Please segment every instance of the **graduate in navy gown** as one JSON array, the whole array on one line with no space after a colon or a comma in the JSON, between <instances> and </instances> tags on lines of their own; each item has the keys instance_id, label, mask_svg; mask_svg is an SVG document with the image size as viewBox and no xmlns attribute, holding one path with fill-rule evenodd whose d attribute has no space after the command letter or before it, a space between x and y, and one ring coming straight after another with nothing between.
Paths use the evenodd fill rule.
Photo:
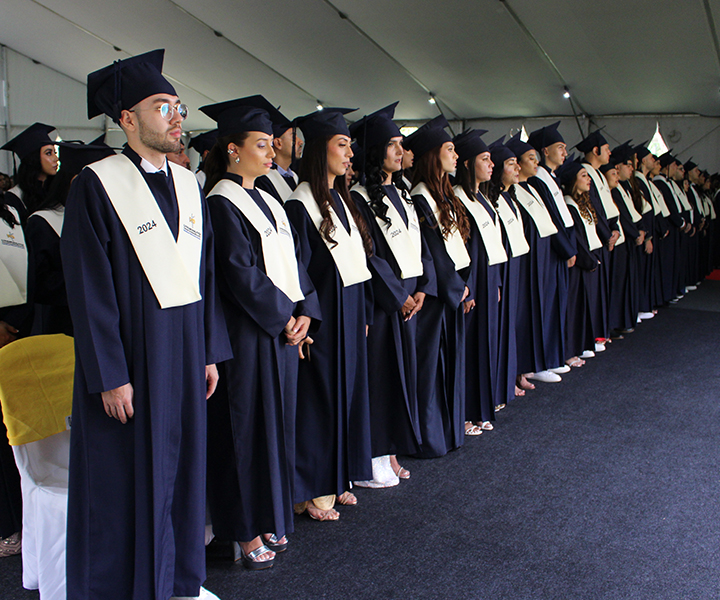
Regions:
<instances>
[{"instance_id":1,"label":"graduate in navy gown","mask_svg":"<svg viewBox=\"0 0 720 600\"><path fill-rule=\"evenodd\" d=\"M0 285L0 348L30 333L33 318L32 291L32 270L28 269L28 253L19 210L14 206L5 204L6 195L0 195L0 238L3 242L0 246L0 261L11 280L3 279ZM9 444L6 429L0 413L0 558L21 553L22 500L19 474L17 469L13 452Z\"/></svg>"},{"instance_id":2,"label":"graduate in navy gown","mask_svg":"<svg viewBox=\"0 0 720 600\"><path fill-rule=\"evenodd\" d=\"M296 512L307 512L313 518L320 520L337 520L340 514L334 508L336 498L342 504L355 504L358 500L348 491L351 481L372 479L371 450L366 333L372 317L371 291L367 257L372 252L372 243L362 216L348 193L345 176L352 155L350 135L343 114L350 111L343 109L326 109L298 119L298 125L304 135L305 145L298 186L284 206L300 240L301 257L318 295L322 314L322 323L312 339L314 344L301 346L304 358L299 368L296 438L296 469L295 490Z\"/></svg>"},{"instance_id":3,"label":"graduate in navy gown","mask_svg":"<svg viewBox=\"0 0 720 600\"><path fill-rule=\"evenodd\" d=\"M470 235L467 241L467 250L471 259L469 285L471 293L464 303L466 338L466 400L465 405L466 435L494 429L492 423L495 419L495 405L507 402L503 391L498 384L498 355L502 277L502 267L507 261L499 218L489 201L478 188L490 180L494 167L489 149L481 137L483 131L471 129L460 134L453 139L458 158L455 193L465 206L470 226Z\"/></svg>"},{"instance_id":4,"label":"graduate in navy gown","mask_svg":"<svg viewBox=\"0 0 720 600\"><path fill-rule=\"evenodd\" d=\"M351 195L363 214L372 238L374 250L369 260L372 277L374 312L368 335L368 358L373 465L372 481L355 482L362 487L388 487L410 477L410 472L399 465L396 454L411 455L418 453L421 441L418 408L417 381L417 318L427 294L437 295L435 273L427 245L422 238L417 213L408 193L397 188L394 183L400 176L403 155L402 134L392 120L397 102L354 123L349 130L360 146L361 159L353 162L364 174L364 186L358 183L351 190Z\"/></svg>"},{"instance_id":5,"label":"graduate in navy gown","mask_svg":"<svg viewBox=\"0 0 720 600\"><path fill-rule=\"evenodd\" d=\"M192 172L166 161L166 153L179 150L182 121L187 110L161 72L164 51L160 50L121 61L88 75L88 116L105 113L121 126L129 141L122 155L111 156L84 169L72 184L66 208L60 248L75 336L76 366L73 403L68 502L67 599L166 600L171 597L217 598L200 586L205 578L205 546L206 401L218 383L215 364L232 356L224 320L215 290L212 229L202 194Z\"/></svg>"},{"instance_id":6,"label":"graduate in navy gown","mask_svg":"<svg viewBox=\"0 0 720 600\"><path fill-rule=\"evenodd\" d=\"M523 218L516 201L514 185L519 182L519 167L515 154L503 144L504 136L489 146L492 161L494 165L486 196L490 201L498 215L503 235L503 242L508 259L503 265L502 274L498 352L498 391L495 410L500 410L506 406L508 402L519 396L524 396L527 390L534 389L534 385L519 375L517 365L517 344L516 327L520 278L520 260L530 249L524 233Z\"/></svg>"},{"instance_id":7,"label":"graduate in navy gown","mask_svg":"<svg viewBox=\"0 0 720 600\"><path fill-rule=\"evenodd\" d=\"M592 357L596 334L592 326L598 320L593 318L592 313L602 310L601 305L599 282L600 251L602 243L596 229L597 217L593 203L590 199L591 179L583 165L573 160L567 160L557 170L558 179L565 194L565 198L575 223L577 259L569 274L568 301L566 332L566 346L569 352L577 356Z\"/></svg>"},{"instance_id":8,"label":"graduate in navy gown","mask_svg":"<svg viewBox=\"0 0 720 600\"><path fill-rule=\"evenodd\" d=\"M15 153L21 159L16 176L16 185L7 192L5 202L19 210L23 225L27 217L39 207L44 200L58 168L58 159L54 143L48 135L55 127L41 123L35 123L9 141L1 148Z\"/></svg>"},{"instance_id":9,"label":"graduate in navy gown","mask_svg":"<svg viewBox=\"0 0 720 600\"><path fill-rule=\"evenodd\" d=\"M551 236L551 252L550 257L553 268L548 271L549 276L556 281L558 293L555 297L557 301L544 303L543 319L546 331L560 332L559 337L551 336L545 341L545 354L552 363L562 360L552 370L557 373L567 372L565 366L581 367L585 362L577 356L568 353L564 345L567 314L567 302L569 271L575 264L577 251L575 240L574 223L554 172L567 158L567 149L564 139L558 130L560 121L531 132L527 141L539 152L540 164L535 176L528 178L528 183L533 186L543 200L558 231L556 235Z\"/></svg>"},{"instance_id":10,"label":"graduate in navy gown","mask_svg":"<svg viewBox=\"0 0 720 600\"><path fill-rule=\"evenodd\" d=\"M297 345L305 338L313 319L316 328L320 317L319 303L306 271L298 265L296 241L285 212L273 196L254 188L255 179L268 173L274 153L272 147L273 128L268 113L249 97L200 108L218 123L218 140L206 159L206 192L215 232L215 261L218 285L235 358L219 365L220 383L208 406L208 499L214 534L220 539L239 542L243 564L252 570L273 566L274 552L287 548L287 535L293 531L294 448L298 358Z\"/></svg>"},{"instance_id":11,"label":"graduate in navy gown","mask_svg":"<svg viewBox=\"0 0 720 600\"><path fill-rule=\"evenodd\" d=\"M418 396L420 429L422 444L418 456L426 458L441 456L463 445L465 425L465 331L463 303L470 291L467 285L470 261L465 244L469 234L469 222L463 205L453 192L448 175L456 169L457 157L452 139L445 130L447 123L444 117L438 117L419 129L406 139L406 144L414 155L412 199L420 218L422 234L430 250L437 277L437 296L427 295L418 321Z\"/></svg>"},{"instance_id":12,"label":"graduate in navy gown","mask_svg":"<svg viewBox=\"0 0 720 600\"><path fill-rule=\"evenodd\" d=\"M505 144L517 157L519 168L518 183L514 185L515 196L522 211L526 238L531 250L520 260L520 291L518 305L517 327L518 371L527 378L548 383L556 383L561 381L560 375L548 369L552 368L566 371L559 366L563 363L561 335L562 330L557 319L551 320L545 317L553 312L550 308L559 304L559 288L552 255L552 238L558 231L543 200L538 192L528 183L528 179L537 175L538 159L536 148L521 140L519 132Z\"/></svg>"},{"instance_id":13,"label":"graduate in navy gown","mask_svg":"<svg viewBox=\"0 0 720 600\"><path fill-rule=\"evenodd\" d=\"M26 238L28 242L29 262L35 281L33 297L34 303L34 313L33 334L58 334L73 335L72 323L68 306L60 250L60 236L62 229L66 200L72 180L86 165L115 154L114 150L107 146L86 145L81 142L59 142L61 167L53 180L47 195L27 221L26 228Z\"/></svg>"}]
</instances>

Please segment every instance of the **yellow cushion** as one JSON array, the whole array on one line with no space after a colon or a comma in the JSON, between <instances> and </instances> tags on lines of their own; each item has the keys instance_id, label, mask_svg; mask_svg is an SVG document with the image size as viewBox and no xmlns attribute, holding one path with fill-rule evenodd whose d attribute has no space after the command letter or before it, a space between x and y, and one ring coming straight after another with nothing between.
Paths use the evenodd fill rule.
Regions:
<instances>
[{"instance_id":1,"label":"yellow cushion","mask_svg":"<svg viewBox=\"0 0 720 600\"><path fill-rule=\"evenodd\" d=\"M0 349L0 398L4 422L7 429L10 445L19 445L40 440L66 430L66 417L71 415L75 356L73 338L60 334L35 336L17 340Z\"/></svg>"}]
</instances>

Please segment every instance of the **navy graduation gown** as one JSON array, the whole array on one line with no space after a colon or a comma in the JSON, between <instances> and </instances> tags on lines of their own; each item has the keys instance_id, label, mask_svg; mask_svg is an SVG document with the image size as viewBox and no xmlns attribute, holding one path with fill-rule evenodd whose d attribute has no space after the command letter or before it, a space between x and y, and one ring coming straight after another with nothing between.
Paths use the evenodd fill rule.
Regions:
<instances>
[{"instance_id":1,"label":"navy graduation gown","mask_svg":"<svg viewBox=\"0 0 720 600\"><path fill-rule=\"evenodd\" d=\"M513 257L504 222L500 219L499 221L503 229L503 243L509 260L501 265L502 277L502 283L500 309L500 320L498 350L498 394L496 398L496 405L505 404L515 398L515 386L518 373L517 362L517 342L516 327L518 300L520 284L520 261L522 257ZM516 216L519 210L508 192L501 193Z\"/></svg>"},{"instance_id":2,"label":"navy graduation gown","mask_svg":"<svg viewBox=\"0 0 720 600\"><path fill-rule=\"evenodd\" d=\"M266 275L261 236L240 210L222 195L208 196L208 204L215 231L215 261L218 285L234 357L220 365L221 376L217 392L208 402L208 500L214 533L220 539L248 542L262 533L273 532L279 537L293 531L293 495L295 460L295 418L297 394L298 347L287 345L283 330L290 318L304 315L314 319L311 330L316 329L320 318L319 301L306 271L298 255L300 282L305 299L294 304ZM257 190L246 190L272 223L275 217ZM241 185L241 177L227 173L224 177Z\"/></svg>"},{"instance_id":3,"label":"navy graduation gown","mask_svg":"<svg viewBox=\"0 0 720 600\"><path fill-rule=\"evenodd\" d=\"M662 175L654 178L653 182L662 194L670 214L667 219L669 233L663 245L662 265L663 269L663 294L667 302L677 296L684 293L684 283L680 283L684 276L684 239L687 235L681 230L686 220L682 212L678 210L673 193L667 180Z\"/></svg>"},{"instance_id":4,"label":"navy graduation gown","mask_svg":"<svg viewBox=\"0 0 720 600\"><path fill-rule=\"evenodd\" d=\"M345 287L329 250L302 203L291 198L285 203L285 209L298 235L301 250L300 255L318 295L323 322L313 336L314 342L309 351L309 358L300 362L299 368L296 434L295 502L303 502L320 496L343 493L352 481L372 480L371 444L367 360L366 325L371 321L372 307L366 297L370 281ZM333 190L334 208L349 231L349 219Z\"/></svg>"},{"instance_id":5,"label":"navy graduation gown","mask_svg":"<svg viewBox=\"0 0 720 600\"><path fill-rule=\"evenodd\" d=\"M203 201L203 253L199 278L203 300L184 306L161 309L123 226L95 172L85 168L72 185L67 203L61 247L69 304L75 329L76 367L73 402L68 509L67 574L67 600L98 598L105 600L164 600L174 595L196 596L205 577L204 551L206 439L205 365L222 362L231 356L224 319L215 291L212 226ZM179 214L171 175L144 173L137 154L128 148L123 152L134 162L147 182L175 237L179 232ZM105 414L100 393L128 383L134 387L134 417L125 425Z\"/></svg>"},{"instance_id":6,"label":"navy graduation gown","mask_svg":"<svg viewBox=\"0 0 720 600\"><path fill-rule=\"evenodd\" d=\"M610 306L609 321L611 329L624 330L634 328L638 313L638 271L636 247L635 241L640 234L636 224L632 220L630 213L618 189L612 189L611 194L620 214L619 218L625 235L624 243L616 246L611 254L611 267Z\"/></svg>"},{"instance_id":7,"label":"navy graduation gown","mask_svg":"<svg viewBox=\"0 0 720 600\"><path fill-rule=\"evenodd\" d=\"M356 204L362 211L373 241L374 250L369 262L372 278L374 305L372 324L367 338L372 446L373 457L395 454L412 455L419 451L421 439L418 411L417 327L419 313L407 322L400 310L408 297L419 291L436 296L437 289L433 264L426 242L422 240L423 276L401 279L401 270L380 228L382 227L371 208L359 193L351 192ZM408 221L402 199L394 186L383 186L386 196L393 204L407 227Z\"/></svg>"},{"instance_id":8,"label":"navy graduation gown","mask_svg":"<svg viewBox=\"0 0 720 600\"><path fill-rule=\"evenodd\" d=\"M558 304L558 290L551 257L551 236L541 238L532 217L522 204L518 203L523 213L523 221L525 236L530 248L529 252L520 257L519 268L519 278L518 309L516 326L517 346L517 368L519 373L527 373L543 371L549 368L560 366L562 359L560 351L561 343L558 338L560 330L546 331L543 326L551 324L543 321L543 315L550 312L546 305ZM548 339L553 339L555 343L549 345L552 352L552 364L545 355L545 344ZM521 181L520 185L529 191L529 184Z\"/></svg>"},{"instance_id":9,"label":"navy graduation gown","mask_svg":"<svg viewBox=\"0 0 720 600\"><path fill-rule=\"evenodd\" d=\"M427 295L423 308L418 314L418 392L419 418L422 442L418 456L425 458L441 456L463 445L464 439L465 402L465 332L462 298L470 273L468 267L458 272L446 249L441 231L427 202L422 195L412 196L421 224L421 232L434 262L437 279L437 296Z\"/></svg>"},{"instance_id":10,"label":"navy graduation gown","mask_svg":"<svg viewBox=\"0 0 720 600\"><path fill-rule=\"evenodd\" d=\"M465 301L475 300L475 307L464 316L465 324L465 356L466 369L465 420L475 422L495 421L495 406L506 402L504 385L501 389L497 382L498 368L498 349L500 325L500 304L498 294L502 284L502 263L489 265L487 251L475 220L469 215L471 232L466 245L471 260L468 284L472 292ZM482 195L478 194L475 199L492 215L497 226L499 218L493 209Z\"/></svg>"},{"instance_id":11,"label":"navy graduation gown","mask_svg":"<svg viewBox=\"0 0 720 600\"><path fill-rule=\"evenodd\" d=\"M30 215L25 228L29 254L29 268L33 271L35 281L33 297L34 303L34 320L32 334L64 334L73 337L72 322L68 306L60 250L60 238L52 227L43 217Z\"/></svg>"},{"instance_id":12,"label":"navy graduation gown","mask_svg":"<svg viewBox=\"0 0 720 600\"><path fill-rule=\"evenodd\" d=\"M599 337L593 329L593 313L601 311L601 305L599 279L601 275L599 268L599 250L590 251L583 220L577 209L569 205L568 207L575 223L577 257L575 265L569 269L568 304L566 334L566 350L569 356L578 356L585 350L594 350L595 337Z\"/></svg>"},{"instance_id":13,"label":"navy graduation gown","mask_svg":"<svg viewBox=\"0 0 720 600\"><path fill-rule=\"evenodd\" d=\"M569 276L568 260L577 254L574 225L566 227L552 194L546 183L536 176L528 179L528 183L535 188L542 198L554 224L558 230L557 234L550 236L550 266L547 270L548 280L545 287L551 289L556 285L557 292L543 304L543 329L545 333L544 350L548 366L561 366L565 359L573 356L565 351L565 325L567 317L567 303ZM538 168L549 169L542 165Z\"/></svg>"}]
</instances>

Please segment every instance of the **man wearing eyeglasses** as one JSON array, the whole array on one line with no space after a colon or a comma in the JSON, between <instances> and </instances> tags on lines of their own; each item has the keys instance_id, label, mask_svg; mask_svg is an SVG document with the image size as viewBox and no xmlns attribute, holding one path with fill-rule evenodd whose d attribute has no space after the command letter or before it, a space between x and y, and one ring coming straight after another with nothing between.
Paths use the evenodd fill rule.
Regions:
<instances>
[{"instance_id":1,"label":"man wearing eyeglasses","mask_svg":"<svg viewBox=\"0 0 720 600\"><path fill-rule=\"evenodd\" d=\"M112 64L88 76L88 118L104 113L114 119L129 140L123 152L87 166L73 183L67 202L61 247L69 304L75 326L76 365L71 442L67 548L67 600L167 600L171 598L217 598L201 586L205 578L204 541L205 494L206 402L218 384L215 364L231 357L221 306L216 302L211 229L205 201L192 172L168 162L165 155L178 151L187 107L180 103L173 87L162 75L163 49Z\"/></svg>"}]
</instances>

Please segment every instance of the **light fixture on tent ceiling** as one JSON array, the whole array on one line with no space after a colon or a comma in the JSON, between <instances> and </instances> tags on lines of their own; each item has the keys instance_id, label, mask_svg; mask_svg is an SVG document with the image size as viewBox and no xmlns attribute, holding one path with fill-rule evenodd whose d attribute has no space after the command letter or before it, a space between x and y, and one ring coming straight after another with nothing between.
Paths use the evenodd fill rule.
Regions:
<instances>
[{"instance_id":1,"label":"light fixture on tent ceiling","mask_svg":"<svg viewBox=\"0 0 720 600\"><path fill-rule=\"evenodd\" d=\"M571 97L571 95L567 86L564 86L564 88L563 97L566 99L570 99Z\"/></svg>"},{"instance_id":2,"label":"light fixture on tent ceiling","mask_svg":"<svg viewBox=\"0 0 720 600\"><path fill-rule=\"evenodd\" d=\"M660 156L668 151L668 147L664 140L659 128L659 124L660 123L656 122L656 131L650 142L648 143L647 148L656 156Z\"/></svg>"},{"instance_id":3,"label":"light fixture on tent ceiling","mask_svg":"<svg viewBox=\"0 0 720 600\"><path fill-rule=\"evenodd\" d=\"M431 92L430 91L428 102L433 105L437 104L436 103L436 100L435 95Z\"/></svg>"},{"instance_id":4,"label":"light fixture on tent ceiling","mask_svg":"<svg viewBox=\"0 0 720 600\"><path fill-rule=\"evenodd\" d=\"M323 103L319 100L317 100L316 109L317 111L321 111L325 108L324 107Z\"/></svg>"}]
</instances>

